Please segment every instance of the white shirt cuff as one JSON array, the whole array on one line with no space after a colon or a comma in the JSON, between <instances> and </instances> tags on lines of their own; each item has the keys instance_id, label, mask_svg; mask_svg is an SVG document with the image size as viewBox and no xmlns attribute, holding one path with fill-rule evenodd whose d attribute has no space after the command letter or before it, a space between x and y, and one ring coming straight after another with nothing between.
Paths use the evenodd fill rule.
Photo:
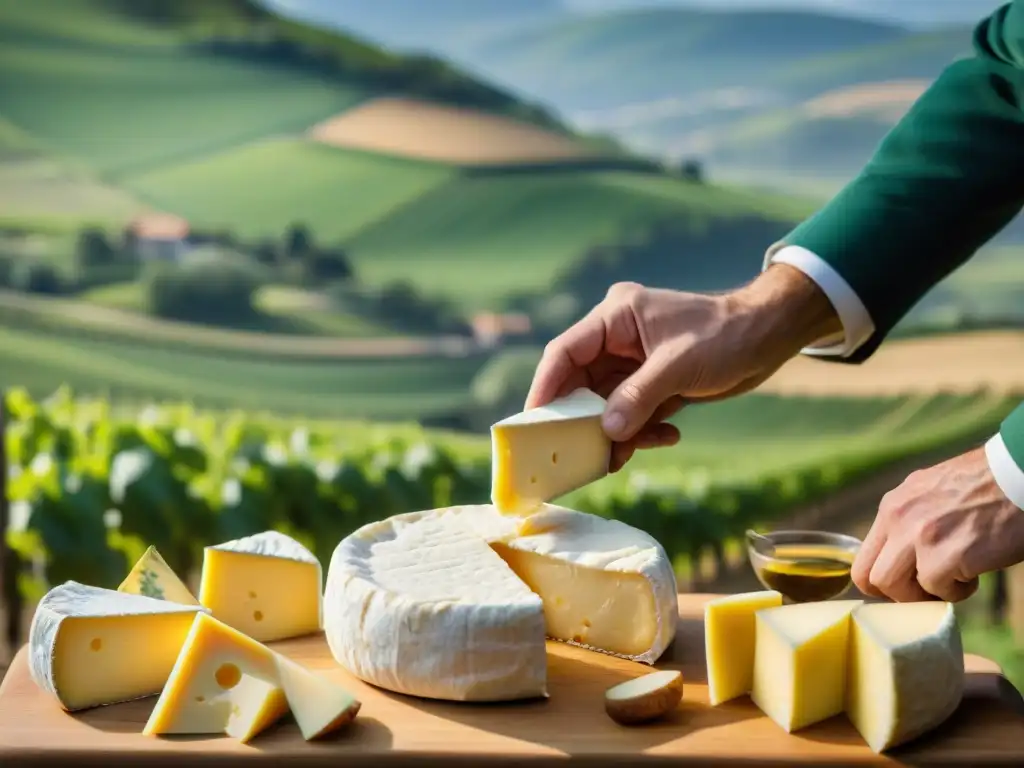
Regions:
<instances>
[{"instance_id":1,"label":"white shirt cuff","mask_svg":"<svg viewBox=\"0 0 1024 768\"><path fill-rule=\"evenodd\" d=\"M803 349L802 353L807 355L848 357L869 339L875 331L875 326L864 304L845 280L834 268L814 253L802 247L782 245L769 249L763 265L764 269L774 263L786 264L801 271L818 285L836 310L844 331L835 336L820 340L814 345Z\"/></svg>"},{"instance_id":2,"label":"white shirt cuff","mask_svg":"<svg viewBox=\"0 0 1024 768\"><path fill-rule=\"evenodd\" d=\"M985 451L990 470L997 484L1004 494L1016 507L1024 509L1024 471L1016 463L1010 454L1000 434L996 433L985 445Z\"/></svg>"}]
</instances>

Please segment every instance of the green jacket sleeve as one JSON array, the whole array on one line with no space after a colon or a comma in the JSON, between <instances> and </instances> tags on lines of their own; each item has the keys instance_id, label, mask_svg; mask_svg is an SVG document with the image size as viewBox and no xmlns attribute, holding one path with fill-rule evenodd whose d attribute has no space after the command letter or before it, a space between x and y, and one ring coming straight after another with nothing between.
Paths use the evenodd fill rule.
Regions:
<instances>
[{"instance_id":1,"label":"green jacket sleeve","mask_svg":"<svg viewBox=\"0 0 1024 768\"><path fill-rule=\"evenodd\" d=\"M785 245L801 246L820 257L842 277L866 307L876 331L849 357L829 359L856 364L870 357L889 331L929 289L946 276L1009 223L1024 204L1024 0L1013 0L975 28L972 56L952 63L884 139L869 164L829 204L783 239Z\"/></svg>"},{"instance_id":2,"label":"green jacket sleeve","mask_svg":"<svg viewBox=\"0 0 1024 768\"><path fill-rule=\"evenodd\" d=\"M985 450L989 467L996 482L1009 500L1018 507L1024 509L1024 404L1021 404L1004 420L998 433L986 443Z\"/></svg>"}]
</instances>

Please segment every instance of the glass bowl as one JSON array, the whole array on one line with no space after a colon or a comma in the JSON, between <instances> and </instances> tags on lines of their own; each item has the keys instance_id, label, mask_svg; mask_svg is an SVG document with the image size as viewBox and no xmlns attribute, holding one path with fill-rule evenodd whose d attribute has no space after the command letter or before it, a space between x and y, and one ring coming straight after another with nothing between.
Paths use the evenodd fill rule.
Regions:
<instances>
[{"instance_id":1,"label":"glass bowl","mask_svg":"<svg viewBox=\"0 0 1024 768\"><path fill-rule=\"evenodd\" d=\"M797 603L829 600L840 597L852 586L851 567L862 542L857 537L823 531L788 530L761 534L749 529L745 536L750 563L760 583L767 589L778 591L790 602Z\"/></svg>"}]
</instances>

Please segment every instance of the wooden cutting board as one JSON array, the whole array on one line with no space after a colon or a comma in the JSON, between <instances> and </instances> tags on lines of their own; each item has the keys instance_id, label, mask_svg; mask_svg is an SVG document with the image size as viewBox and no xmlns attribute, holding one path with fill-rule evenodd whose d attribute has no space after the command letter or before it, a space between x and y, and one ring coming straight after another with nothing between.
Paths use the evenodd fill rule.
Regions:
<instances>
[{"instance_id":1,"label":"wooden cutting board","mask_svg":"<svg viewBox=\"0 0 1024 768\"><path fill-rule=\"evenodd\" d=\"M873 756L843 716L789 736L745 698L716 708L708 706L703 635L703 605L712 595L681 595L678 639L657 666L684 670L685 696L678 710L661 722L632 728L617 725L603 713L603 691L615 684L651 671L647 666L549 642L549 699L545 701L492 705L433 702L385 692L355 680L335 664L321 635L276 643L274 647L310 668L343 682L364 702L355 724L317 743L305 743L291 720L283 721L245 747L226 737L147 737L140 735L156 697L67 715L30 680L25 648L20 651L0 689L0 766L85 765L108 766L250 766L256 764L391 768L431 765L648 765L821 765L1024 766L1024 701L993 662L968 655L968 694L958 713L935 733L886 757Z\"/></svg>"}]
</instances>

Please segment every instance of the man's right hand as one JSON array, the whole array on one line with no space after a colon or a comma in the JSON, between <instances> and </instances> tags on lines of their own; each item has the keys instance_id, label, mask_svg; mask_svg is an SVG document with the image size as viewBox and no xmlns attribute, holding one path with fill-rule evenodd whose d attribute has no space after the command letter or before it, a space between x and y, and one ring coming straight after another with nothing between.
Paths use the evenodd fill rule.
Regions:
<instances>
[{"instance_id":1,"label":"man's right hand","mask_svg":"<svg viewBox=\"0 0 1024 768\"><path fill-rule=\"evenodd\" d=\"M547 345L526 402L527 409L543 405L580 387L586 387L609 399L603 426L614 443L611 471L617 471L638 449L672 445L680 439L678 428L665 421L687 403L713 401L743 393L758 386L804 346L842 331L837 316L822 291L802 273L786 265L774 265L745 288L717 296L648 288L632 283L617 283L589 314Z\"/></svg>"}]
</instances>

